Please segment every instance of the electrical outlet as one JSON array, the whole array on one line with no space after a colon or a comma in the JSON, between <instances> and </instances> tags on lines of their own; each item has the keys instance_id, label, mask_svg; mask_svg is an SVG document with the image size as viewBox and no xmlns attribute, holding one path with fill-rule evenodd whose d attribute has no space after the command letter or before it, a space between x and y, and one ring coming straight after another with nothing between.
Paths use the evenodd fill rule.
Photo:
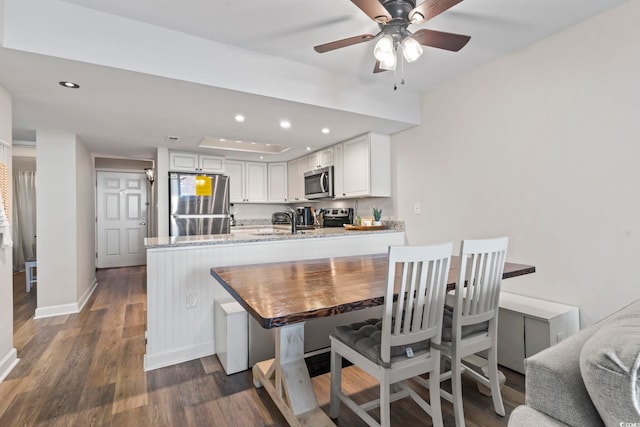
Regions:
<instances>
[{"instance_id":1,"label":"electrical outlet","mask_svg":"<svg viewBox=\"0 0 640 427\"><path fill-rule=\"evenodd\" d=\"M187 293L187 308L195 308L197 305L197 292L195 291L190 291L188 292Z\"/></svg>"},{"instance_id":2,"label":"electrical outlet","mask_svg":"<svg viewBox=\"0 0 640 427\"><path fill-rule=\"evenodd\" d=\"M421 206L419 202L415 202L414 205L414 214L419 215L421 212Z\"/></svg>"}]
</instances>

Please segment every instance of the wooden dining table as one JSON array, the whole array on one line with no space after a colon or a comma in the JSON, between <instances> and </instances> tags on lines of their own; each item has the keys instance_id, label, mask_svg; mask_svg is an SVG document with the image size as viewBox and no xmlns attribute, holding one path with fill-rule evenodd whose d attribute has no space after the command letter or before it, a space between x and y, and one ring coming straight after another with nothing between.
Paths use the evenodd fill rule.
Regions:
<instances>
[{"instance_id":1,"label":"wooden dining table","mask_svg":"<svg viewBox=\"0 0 640 427\"><path fill-rule=\"evenodd\" d=\"M258 322L264 328L276 328L275 359L256 363L253 368L254 383L258 388L263 385L291 426L335 426L333 422L318 405L304 358L304 322L310 319L329 316L382 305L386 288L387 254L381 254L315 259L273 263L211 268L211 274ZM505 262L503 279L534 273L535 266ZM452 256L448 285L448 289L454 289L458 278L459 258Z\"/></svg>"}]
</instances>

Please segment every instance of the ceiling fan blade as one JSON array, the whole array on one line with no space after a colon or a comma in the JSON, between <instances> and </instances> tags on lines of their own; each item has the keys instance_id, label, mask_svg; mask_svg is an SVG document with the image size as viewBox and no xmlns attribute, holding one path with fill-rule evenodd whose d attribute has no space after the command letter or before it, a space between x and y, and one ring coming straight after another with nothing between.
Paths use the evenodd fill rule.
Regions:
<instances>
[{"instance_id":1,"label":"ceiling fan blade","mask_svg":"<svg viewBox=\"0 0 640 427\"><path fill-rule=\"evenodd\" d=\"M413 24L424 22L436 16L452 7L463 0L427 0L417 6L409 13L408 18Z\"/></svg>"},{"instance_id":2,"label":"ceiling fan blade","mask_svg":"<svg viewBox=\"0 0 640 427\"><path fill-rule=\"evenodd\" d=\"M389 22L392 18L388 11L382 5L378 0L351 0L354 4L373 20L382 24Z\"/></svg>"},{"instance_id":3,"label":"ceiling fan blade","mask_svg":"<svg viewBox=\"0 0 640 427\"><path fill-rule=\"evenodd\" d=\"M467 44L471 37L463 35L449 33L426 29L422 29L415 32L413 36L419 43L423 45L457 52L458 51Z\"/></svg>"},{"instance_id":4,"label":"ceiling fan blade","mask_svg":"<svg viewBox=\"0 0 640 427\"><path fill-rule=\"evenodd\" d=\"M333 50L365 42L372 40L376 36L369 34L365 34L356 36L323 44L314 47L314 50L319 53L324 53Z\"/></svg>"},{"instance_id":5,"label":"ceiling fan blade","mask_svg":"<svg viewBox=\"0 0 640 427\"><path fill-rule=\"evenodd\" d=\"M374 66L373 73L378 73L387 71L389 70L382 69L380 66L381 64L379 60L376 60L376 62Z\"/></svg>"}]
</instances>

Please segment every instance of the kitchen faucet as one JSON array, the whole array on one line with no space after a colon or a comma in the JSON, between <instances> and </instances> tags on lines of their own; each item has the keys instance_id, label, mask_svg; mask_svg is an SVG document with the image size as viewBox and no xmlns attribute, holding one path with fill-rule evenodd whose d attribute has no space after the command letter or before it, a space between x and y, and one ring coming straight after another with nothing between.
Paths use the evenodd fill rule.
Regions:
<instances>
[{"instance_id":1,"label":"kitchen faucet","mask_svg":"<svg viewBox=\"0 0 640 427\"><path fill-rule=\"evenodd\" d=\"M297 234L297 211L290 207L287 207L288 211L289 209L289 214L291 218L291 233L293 234Z\"/></svg>"}]
</instances>

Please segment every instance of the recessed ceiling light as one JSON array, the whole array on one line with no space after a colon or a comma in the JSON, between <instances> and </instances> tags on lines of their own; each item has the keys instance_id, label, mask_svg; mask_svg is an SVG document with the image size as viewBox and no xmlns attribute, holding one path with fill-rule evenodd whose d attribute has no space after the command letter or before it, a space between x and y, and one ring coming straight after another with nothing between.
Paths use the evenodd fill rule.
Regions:
<instances>
[{"instance_id":1,"label":"recessed ceiling light","mask_svg":"<svg viewBox=\"0 0 640 427\"><path fill-rule=\"evenodd\" d=\"M238 140L234 141L237 143L242 143L242 141Z\"/></svg>"},{"instance_id":2,"label":"recessed ceiling light","mask_svg":"<svg viewBox=\"0 0 640 427\"><path fill-rule=\"evenodd\" d=\"M311 147L306 147L307 152L308 151L311 151Z\"/></svg>"},{"instance_id":3,"label":"recessed ceiling light","mask_svg":"<svg viewBox=\"0 0 640 427\"><path fill-rule=\"evenodd\" d=\"M283 121L280 122L280 127L284 129L287 129L291 127L291 123L288 121L283 120Z\"/></svg>"},{"instance_id":4,"label":"recessed ceiling light","mask_svg":"<svg viewBox=\"0 0 640 427\"><path fill-rule=\"evenodd\" d=\"M221 142L225 142L227 140L223 138L219 138L219 139Z\"/></svg>"},{"instance_id":5,"label":"recessed ceiling light","mask_svg":"<svg viewBox=\"0 0 640 427\"><path fill-rule=\"evenodd\" d=\"M321 132L324 134L328 134L330 133L330 129L326 127L322 128Z\"/></svg>"},{"instance_id":6,"label":"recessed ceiling light","mask_svg":"<svg viewBox=\"0 0 640 427\"><path fill-rule=\"evenodd\" d=\"M260 160L264 159L264 156L260 156L259 158Z\"/></svg>"},{"instance_id":7,"label":"recessed ceiling light","mask_svg":"<svg viewBox=\"0 0 640 427\"><path fill-rule=\"evenodd\" d=\"M243 122L245 121L245 117L243 115L239 114L238 113L235 117L235 120L238 122Z\"/></svg>"},{"instance_id":8,"label":"recessed ceiling light","mask_svg":"<svg viewBox=\"0 0 640 427\"><path fill-rule=\"evenodd\" d=\"M79 85L73 82L69 81L60 81L59 84L64 87L68 88L77 89L80 87Z\"/></svg>"}]
</instances>

